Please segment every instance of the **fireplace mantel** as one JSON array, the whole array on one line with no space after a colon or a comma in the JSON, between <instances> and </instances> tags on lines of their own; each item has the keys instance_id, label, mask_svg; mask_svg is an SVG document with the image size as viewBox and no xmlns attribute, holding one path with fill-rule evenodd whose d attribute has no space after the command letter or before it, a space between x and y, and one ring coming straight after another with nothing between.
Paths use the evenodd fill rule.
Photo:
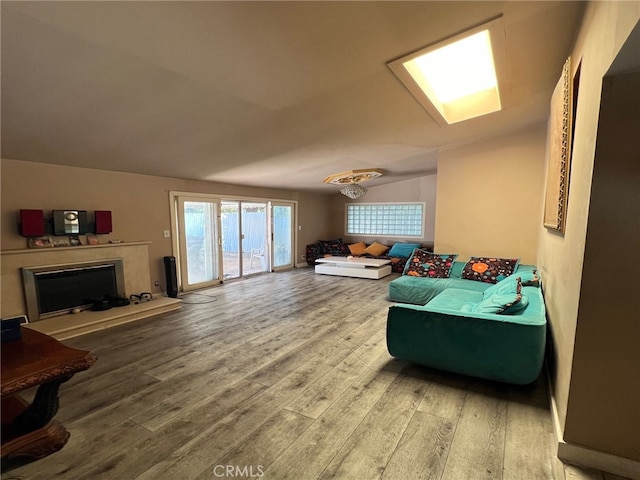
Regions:
<instances>
[{"instance_id":1,"label":"fireplace mantel","mask_svg":"<svg viewBox=\"0 0 640 480\"><path fill-rule=\"evenodd\" d=\"M151 291L148 248L149 241L67 247L57 247L33 249L6 250L1 252L1 302L1 317L5 318L27 314L22 283L21 267L32 267L58 265L101 260L111 258L122 258L124 263L125 291L127 296Z\"/></svg>"},{"instance_id":2,"label":"fireplace mantel","mask_svg":"<svg viewBox=\"0 0 640 480\"><path fill-rule=\"evenodd\" d=\"M34 254L38 253L53 254L63 251L66 252L74 250L78 250L95 249L117 247L123 247L141 245L148 245L152 243L148 241L141 241L137 242L126 242L103 244L93 245L71 246L59 247L37 248L18 249L4 250L0 252L1 256L8 255Z\"/></svg>"}]
</instances>

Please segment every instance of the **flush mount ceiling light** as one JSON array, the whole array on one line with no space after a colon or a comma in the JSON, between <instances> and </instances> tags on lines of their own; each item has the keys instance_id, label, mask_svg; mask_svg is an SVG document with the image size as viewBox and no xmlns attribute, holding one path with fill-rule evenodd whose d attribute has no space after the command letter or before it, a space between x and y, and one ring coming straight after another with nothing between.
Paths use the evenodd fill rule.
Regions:
<instances>
[{"instance_id":1,"label":"flush mount ceiling light","mask_svg":"<svg viewBox=\"0 0 640 480\"><path fill-rule=\"evenodd\" d=\"M451 124L501 110L502 106L499 89L499 79L504 57L504 31L501 20L497 18L487 23L388 63L388 66L410 92L441 126Z\"/></svg>"},{"instance_id":2,"label":"flush mount ceiling light","mask_svg":"<svg viewBox=\"0 0 640 480\"><path fill-rule=\"evenodd\" d=\"M384 173L379 169L362 169L358 170L353 170L330 175L324 179L324 183L339 185L345 185L345 187L340 190L340 193L352 199L357 199L366 193L367 189L359 184L359 183L373 179L381 176Z\"/></svg>"}]
</instances>

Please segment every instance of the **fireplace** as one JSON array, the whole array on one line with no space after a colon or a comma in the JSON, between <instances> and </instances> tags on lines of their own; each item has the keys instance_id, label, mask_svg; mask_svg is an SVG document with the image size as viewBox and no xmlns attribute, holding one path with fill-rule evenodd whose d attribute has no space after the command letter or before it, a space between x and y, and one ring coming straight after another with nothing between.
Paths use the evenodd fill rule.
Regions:
<instances>
[{"instance_id":1,"label":"fireplace","mask_svg":"<svg viewBox=\"0 0 640 480\"><path fill-rule=\"evenodd\" d=\"M114 258L95 261L60 265L52 265L21 268L27 310L30 321L36 321L59 315L66 314L75 309L86 309L91 307L95 301L101 300L107 296L125 298L123 258Z\"/></svg>"}]
</instances>

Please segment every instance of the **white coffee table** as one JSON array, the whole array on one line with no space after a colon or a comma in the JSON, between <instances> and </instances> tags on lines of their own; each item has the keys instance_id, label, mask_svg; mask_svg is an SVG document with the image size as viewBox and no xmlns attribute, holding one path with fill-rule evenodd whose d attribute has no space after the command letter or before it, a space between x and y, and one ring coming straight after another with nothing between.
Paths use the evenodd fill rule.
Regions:
<instances>
[{"instance_id":1,"label":"white coffee table","mask_svg":"<svg viewBox=\"0 0 640 480\"><path fill-rule=\"evenodd\" d=\"M315 266L315 273L340 276L375 279L383 278L391 273L390 260L376 259L355 257L350 259L348 257L332 256L315 260L319 264Z\"/></svg>"}]
</instances>

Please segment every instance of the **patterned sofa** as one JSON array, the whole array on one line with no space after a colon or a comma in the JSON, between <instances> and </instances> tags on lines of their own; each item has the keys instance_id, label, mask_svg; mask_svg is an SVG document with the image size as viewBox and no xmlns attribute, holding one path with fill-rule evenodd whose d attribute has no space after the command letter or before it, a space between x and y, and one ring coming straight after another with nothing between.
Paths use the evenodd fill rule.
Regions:
<instances>
[{"instance_id":1,"label":"patterned sofa","mask_svg":"<svg viewBox=\"0 0 640 480\"><path fill-rule=\"evenodd\" d=\"M401 273L403 272L408 259L415 248L431 251L432 247L415 243L397 242L390 246L375 242L368 244L360 242L350 244L345 242L341 237L336 239L325 241L322 240L314 244L310 244L306 246L305 256L308 266L314 266L316 259L331 256L353 256L383 259L389 259L391 262L392 272ZM383 249L385 251L380 254Z\"/></svg>"}]
</instances>

